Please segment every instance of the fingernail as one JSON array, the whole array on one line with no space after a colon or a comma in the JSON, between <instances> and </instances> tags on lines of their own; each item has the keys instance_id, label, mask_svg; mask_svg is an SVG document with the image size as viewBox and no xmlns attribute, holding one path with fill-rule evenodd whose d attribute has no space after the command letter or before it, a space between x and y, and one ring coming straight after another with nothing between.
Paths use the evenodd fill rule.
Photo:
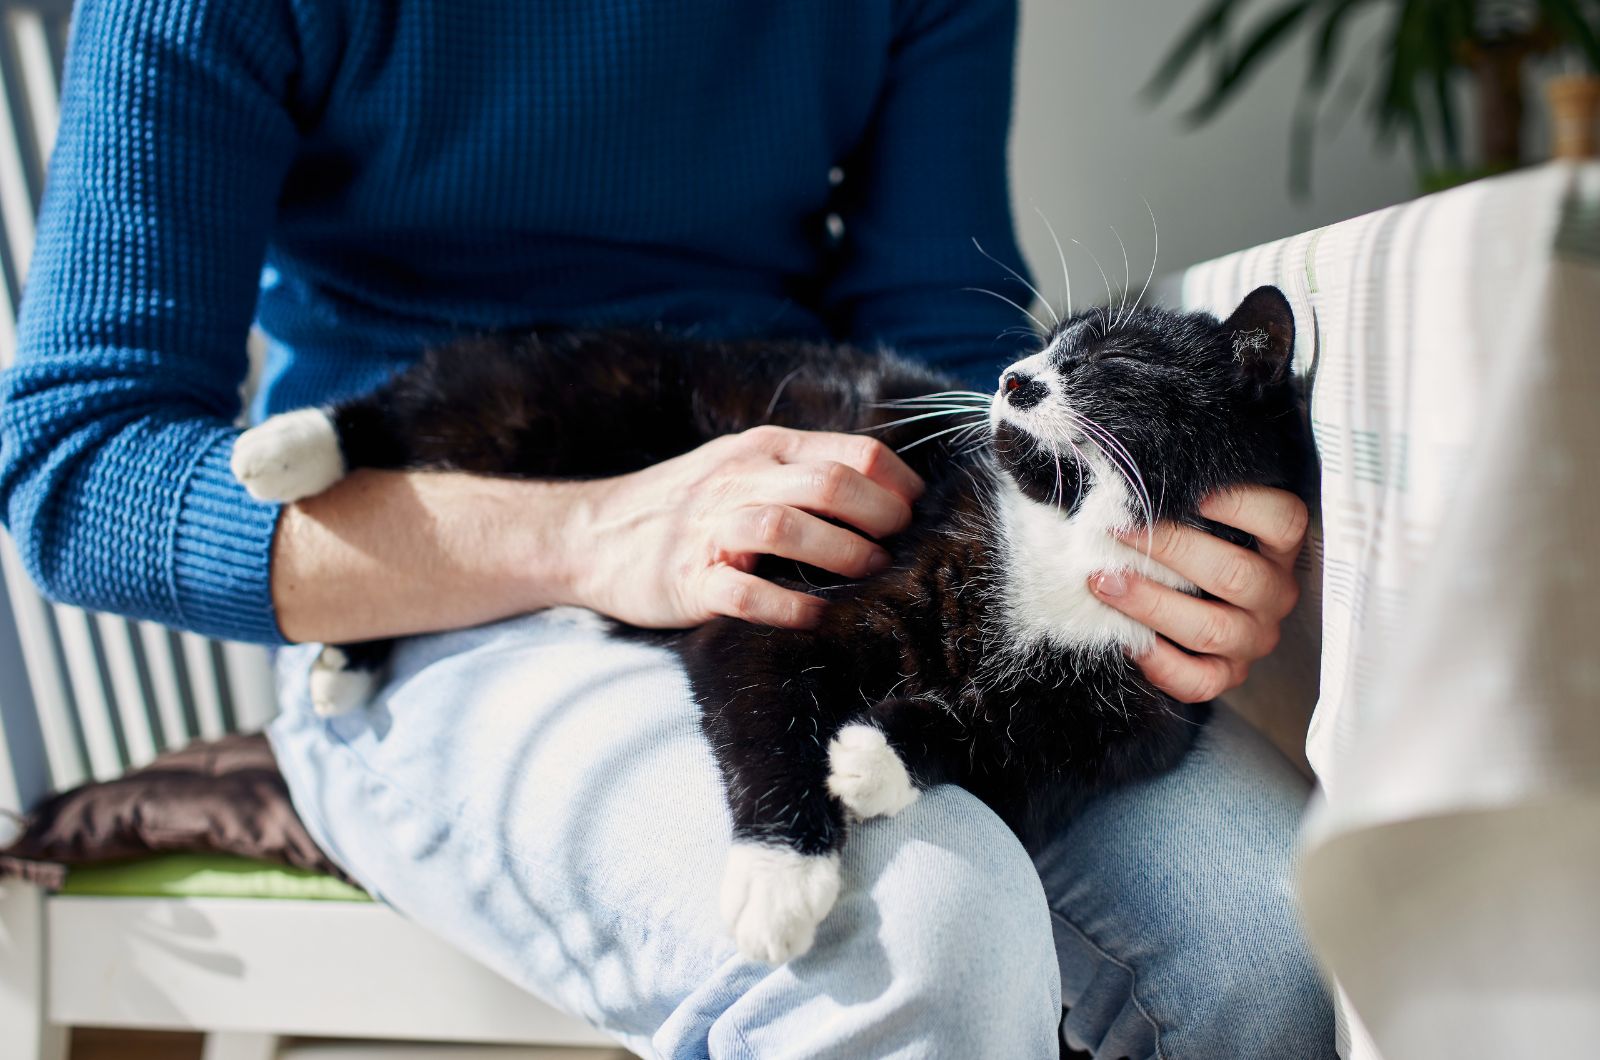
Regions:
<instances>
[{"instance_id":1,"label":"fingernail","mask_svg":"<svg viewBox=\"0 0 1600 1060\"><path fill-rule=\"evenodd\" d=\"M892 562L892 558L886 550L878 549L870 553L866 562L867 571L869 575L876 575L887 569Z\"/></svg>"},{"instance_id":2,"label":"fingernail","mask_svg":"<svg viewBox=\"0 0 1600 1060\"><path fill-rule=\"evenodd\" d=\"M1091 580L1091 588L1098 595L1113 598L1119 598L1125 595L1127 590L1126 578L1119 572L1111 572L1096 574Z\"/></svg>"}]
</instances>

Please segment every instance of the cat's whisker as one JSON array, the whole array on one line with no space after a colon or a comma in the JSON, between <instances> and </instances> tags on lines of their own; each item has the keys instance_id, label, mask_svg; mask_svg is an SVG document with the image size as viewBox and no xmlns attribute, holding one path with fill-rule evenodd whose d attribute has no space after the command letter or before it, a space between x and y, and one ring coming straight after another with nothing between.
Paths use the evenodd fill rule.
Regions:
<instances>
[{"instance_id":1,"label":"cat's whisker","mask_svg":"<svg viewBox=\"0 0 1600 1060\"><path fill-rule=\"evenodd\" d=\"M1038 338L1038 333L1034 330L1022 325L1016 325L997 333L995 337L996 341L1013 337L1030 338Z\"/></svg>"},{"instance_id":2,"label":"cat's whisker","mask_svg":"<svg viewBox=\"0 0 1600 1060\"><path fill-rule=\"evenodd\" d=\"M1064 496L1064 478L1059 450L1052 439L1050 444L1054 461L1056 486L1052 504L1060 510Z\"/></svg>"},{"instance_id":3,"label":"cat's whisker","mask_svg":"<svg viewBox=\"0 0 1600 1060\"><path fill-rule=\"evenodd\" d=\"M890 399L889 403L907 400L923 400L931 398L950 397L978 397L987 400L990 395L986 393L973 390L951 390L947 391L910 395L904 398Z\"/></svg>"},{"instance_id":4,"label":"cat's whisker","mask_svg":"<svg viewBox=\"0 0 1600 1060\"><path fill-rule=\"evenodd\" d=\"M897 453L903 453L924 443L954 432L968 428L973 424L961 424L931 434L896 450Z\"/></svg>"},{"instance_id":5,"label":"cat's whisker","mask_svg":"<svg viewBox=\"0 0 1600 1060\"><path fill-rule=\"evenodd\" d=\"M1034 322L1038 329L1038 334L1046 334L1051 330L1033 314L1009 298L996 292L984 288L968 287L961 290L968 292L985 294L1000 300L1015 309Z\"/></svg>"},{"instance_id":6,"label":"cat's whisker","mask_svg":"<svg viewBox=\"0 0 1600 1060\"><path fill-rule=\"evenodd\" d=\"M1070 437L1066 440L1073 451L1075 461L1079 468L1080 476L1088 473L1089 469L1089 465L1085 455L1077 444Z\"/></svg>"},{"instance_id":7,"label":"cat's whisker","mask_svg":"<svg viewBox=\"0 0 1600 1060\"><path fill-rule=\"evenodd\" d=\"M972 241L974 245L983 256L1001 267L1033 293L1038 300L1051 315L1055 323L1059 327L1060 319L1051 305L1031 282L1009 265L992 256L982 247L977 238L973 236Z\"/></svg>"},{"instance_id":8,"label":"cat's whisker","mask_svg":"<svg viewBox=\"0 0 1600 1060\"><path fill-rule=\"evenodd\" d=\"M1146 542L1145 555L1148 560L1153 550L1154 505L1147 487L1135 461L1124 445L1106 428L1090 418L1074 412L1068 414L1086 434L1124 479L1140 504L1144 517Z\"/></svg>"},{"instance_id":9,"label":"cat's whisker","mask_svg":"<svg viewBox=\"0 0 1600 1060\"><path fill-rule=\"evenodd\" d=\"M1139 491L1133 478L1123 464L1111 454L1101 442L1091 434L1085 439L1101 454L1129 487L1136 500L1140 500ZM1142 502L1141 507L1146 514L1146 545L1142 555L1147 564L1141 571L1148 573L1148 562L1152 559L1153 545L1153 536L1152 523L1148 515L1149 507L1148 502Z\"/></svg>"},{"instance_id":10,"label":"cat's whisker","mask_svg":"<svg viewBox=\"0 0 1600 1060\"><path fill-rule=\"evenodd\" d=\"M966 408L949 408L924 413L880 424L859 428L853 433L883 430L928 419L963 414L970 414L976 410Z\"/></svg>"},{"instance_id":11,"label":"cat's whisker","mask_svg":"<svg viewBox=\"0 0 1600 1060\"><path fill-rule=\"evenodd\" d=\"M966 445L975 439L987 442L988 421L980 421L968 426L967 431L972 432L973 438L964 437L966 432L958 433L952 441L952 445Z\"/></svg>"},{"instance_id":12,"label":"cat's whisker","mask_svg":"<svg viewBox=\"0 0 1600 1060\"><path fill-rule=\"evenodd\" d=\"M951 444L959 447L956 456L964 457L985 448L990 442L989 423L985 420L972 424L968 429L973 432L972 438L968 438L962 433L958 433Z\"/></svg>"},{"instance_id":13,"label":"cat's whisker","mask_svg":"<svg viewBox=\"0 0 1600 1060\"><path fill-rule=\"evenodd\" d=\"M1148 494L1133 458L1123 445L1102 425L1077 413L1068 412L1068 418L1070 422L1084 432L1089 440L1096 443L1096 448L1113 463L1128 481L1136 499L1144 505ZM1130 470L1133 477L1127 476Z\"/></svg>"},{"instance_id":14,"label":"cat's whisker","mask_svg":"<svg viewBox=\"0 0 1600 1060\"><path fill-rule=\"evenodd\" d=\"M1120 456L1123 463L1134 479L1136 492L1146 511L1147 521L1153 522L1153 503L1148 487L1136 461L1123 443L1105 427L1089 418L1080 416L1080 424L1086 428L1098 433Z\"/></svg>"},{"instance_id":15,"label":"cat's whisker","mask_svg":"<svg viewBox=\"0 0 1600 1060\"><path fill-rule=\"evenodd\" d=\"M1074 314L1071 281L1062 245L1050 221L1040 208L1036 204L1032 207L1044 223L1058 252L1058 258L1062 267L1065 289L1066 317L1070 320Z\"/></svg>"},{"instance_id":16,"label":"cat's whisker","mask_svg":"<svg viewBox=\"0 0 1600 1060\"><path fill-rule=\"evenodd\" d=\"M1103 434L1097 435L1092 432L1087 432L1087 436L1113 465L1127 483L1135 501L1139 503L1143 514L1150 545L1153 549L1153 505L1147 488L1137 467L1125 453L1120 454L1113 449L1107 449L1107 441L1114 447L1116 441Z\"/></svg>"},{"instance_id":17,"label":"cat's whisker","mask_svg":"<svg viewBox=\"0 0 1600 1060\"><path fill-rule=\"evenodd\" d=\"M803 372L805 368L801 367L793 370L783 377L778 384L764 414L763 421L770 421L785 390L791 382Z\"/></svg>"},{"instance_id":18,"label":"cat's whisker","mask_svg":"<svg viewBox=\"0 0 1600 1060\"><path fill-rule=\"evenodd\" d=\"M867 408L882 408L883 412L924 412L938 408L945 410L952 410L952 408L979 408L979 405L955 405L948 402L909 402L903 405L867 405Z\"/></svg>"},{"instance_id":19,"label":"cat's whisker","mask_svg":"<svg viewBox=\"0 0 1600 1060\"><path fill-rule=\"evenodd\" d=\"M930 397L928 398L907 399L890 402L874 403L871 407L891 409L902 408L935 407L973 407L988 403L987 399L981 401L975 397Z\"/></svg>"},{"instance_id":20,"label":"cat's whisker","mask_svg":"<svg viewBox=\"0 0 1600 1060\"><path fill-rule=\"evenodd\" d=\"M1125 265L1125 282L1121 292L1121 299L1118 309L1114 328L1121 327L1125 321L1128 294L1131 287L1131 264L1125 243L1114 225L1110 226L1112 234L1117 240L1123 256Z\"/></svg>"},{"instance_id":21,"label":"cat's whisker","mask_svg":"<svg viewBox=\"0 0 1600 1060\"><path fill-rule=\"evenodd\" d=\"M883 411L905 415L926 412L987 412L986 406L968 405L911 405Z\"/></svg>"},{"instance_id":22,"label":"cat's whisker","mask_svg":"<svg viewBox=\"0 0 1600 1060\"><path fill-rule=\"evenodd\" d=\"M992 400L990 396L974 394L972 395L930 395L922 397L899 399L883 402L868 403L866 407L877 408L898 408L958 405L987 405Z\"/></svg>"},{"instance_id":23,"label":"cat's whisker","mask_svg":"<svg viewBox=\"0 0 1600 1060\"><path fill-rule=\"evenodd\" d=\"M1142 302L1149 289L1156 271L1159 258L1159 228L1153 210L1146 197L1144 203L1151 218L1154 238L1154 247L1150 272L1144 285L1134 303L1134 308L1137 309Z\"/></svg>"},{"instance_id":24,"label":"cat's whisker","mask_svg":"<svg viewBox=\"0 0 1600 1060\"><path fill-rule=\"evenodd\" d=\"M1108 276L1095 254L1085 245L1075 238L1072 242L1089 255L1101 276L1104 283L1107 296L1107 308L1115 300ZM1103 325L1110 321L1105 308L1099 307ZM1103 326L1102 338L1110 332Z\"/></svg>"}]
</instances>

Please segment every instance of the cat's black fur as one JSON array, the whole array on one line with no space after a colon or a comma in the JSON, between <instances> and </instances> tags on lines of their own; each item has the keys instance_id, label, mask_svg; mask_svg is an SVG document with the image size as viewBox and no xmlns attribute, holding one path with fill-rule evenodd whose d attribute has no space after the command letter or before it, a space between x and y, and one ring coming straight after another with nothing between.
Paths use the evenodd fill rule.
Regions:
<instances>
[{"instance_id":1,"label":"cat's black fur","mask_svg":"<svg viewBox=\"0 0 1600 1060\"><path fill-rule=\"evenodd\" d=\"M904 456L929 484L911 529L884 543L895 559L889 571L861 583L775 565L766 573L830 601L818 628L776 631L722 618L692 630L654 635L682 655L724 778L736 836L815 855L839 849L847 816L828 788L830 738L849 722L867 721L881 729L919 786L952 781L980 796L1030 844L1044 836L1085 795L1169 768L1181 757L1203 712L1157 692L1122 653L1018 640L1006 614L1008 561L996 500L1009 477L1031 501L1055 506L1069 519L1093 482L1018 426L1002 422L982 444L963 453L946 438L907 448ZM376 392L330 410L347 467L445 469L536 478L602 477L643 468L715 438L764 425L871 433L898 449L960 420L936 419L885 426L917 411L883 404L953 389L952 381L904 359L846 348L778 342L710 343L652 334L569 333L471 340L434 352ZM1288 369L1293 343L1293 312L1276 288L1262 288L1230 320L1139 307L1108 332L1105 311L1078 314L1045 340L1049 360L1001 382L1004 399L1020 410L1057 391L1112 434L1144 477L1154 518L1199 521L1198 503L1218 488L1247 484L1295 487L1307 449ZM385 649L378 643L351 652L360 665L377 665Z\"/></svg>"}]
</instances>

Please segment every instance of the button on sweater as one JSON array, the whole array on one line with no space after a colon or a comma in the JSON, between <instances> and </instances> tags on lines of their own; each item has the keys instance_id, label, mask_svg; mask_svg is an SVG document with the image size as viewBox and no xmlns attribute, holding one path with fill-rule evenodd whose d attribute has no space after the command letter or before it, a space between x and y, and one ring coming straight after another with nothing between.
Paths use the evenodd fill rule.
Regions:
<instances>
[{"instance_id":1,"label":"button on sweater","mask_svg":"<svg viewBox=\"0 0 1600 1060\"><path fill-rule=\"evenodd\" d=\"M993 369L1016 350L1018 313L973 287L1028 301L997 261L1022 271L1008 210L1005 157L1015 25L1014 0L80 0L69 47L59 129L22 306L16 363L0 379L0 509L29 571L53 598L228 638L277 643L268 569L278 507L253 501L228 472L253 321L271 346L254 415L325 402L370 388L431 345L464 335L531 327L660 326L697 335L807 336L886 345L991 384Z\"/></svg>"}]
</instances>

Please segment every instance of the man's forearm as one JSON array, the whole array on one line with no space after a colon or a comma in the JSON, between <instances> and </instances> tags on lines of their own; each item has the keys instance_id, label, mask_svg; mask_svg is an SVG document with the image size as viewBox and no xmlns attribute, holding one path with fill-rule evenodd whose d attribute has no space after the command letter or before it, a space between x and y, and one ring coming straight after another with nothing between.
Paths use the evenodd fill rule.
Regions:
<instances>
[{"instance_id":1,"label":"man's forearm","mask_svg":"<svg viewBox=\"0 0 1600 1060\"><path fill-rule=\"evenodd\" d=\"M320 495L285 508L273 543L272 593L281 632L292 641L350 642L463 627L569 602L568 527L582 495L581 484L531 482L444 473L358 471Z\"/></svg>"}]
</instances>

